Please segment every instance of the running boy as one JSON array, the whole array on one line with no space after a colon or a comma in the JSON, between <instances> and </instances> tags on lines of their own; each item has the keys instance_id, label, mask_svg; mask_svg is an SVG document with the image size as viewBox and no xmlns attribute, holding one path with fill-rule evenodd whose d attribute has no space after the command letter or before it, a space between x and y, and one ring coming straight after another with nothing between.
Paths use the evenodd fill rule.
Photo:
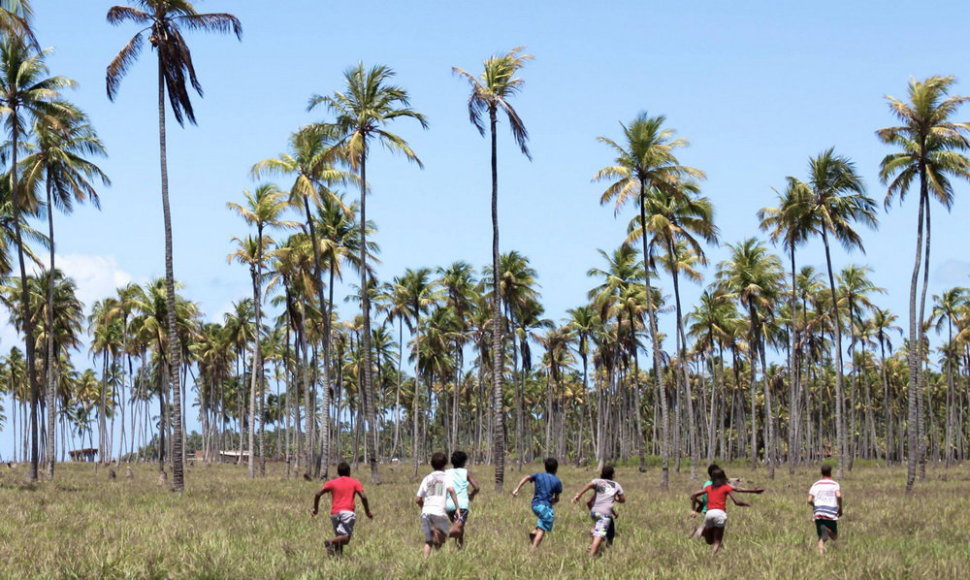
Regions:
<instances>
[{"instance_id":1,"label":"running boy","mask_svg":"<svg viewBox=\"0 0 970 580\"><path fill-rule=\"evenodd\" d=\"M449 530L449 536L455 538L455 542L458 549L462 548L464 544L464 529L469 513L469 503L480 490L479 486L472 476L465 467L468 457L464 451L454 451L451 457L452 469L447 470L446 473L450 479L458 499L457 505L452 501L450 495L447 499L446 506L447 515L452 524Z\"/></svg>"},{"instance_id":2,"label":"running boy","mask_svg":"<svg viewBox=\"0 0 970 580\"><path fill-rule=\"evenodd\" d=\"M706 493L695 500L692 507L692 517L699 515L705 515L708 509ZM747 493L760 494L764 492L764 488L759 488L743 489L731 483L736 493ZM689 538L697 538L701 537L705 529L703 523L692 529ZM712 484L711 480L713 471L720 468L715 464L711 464L707 470L709 478L703 485L705 487ZM708 538L708 545L712 542Z\"/></svg>"},{"instance_id":3,"label":"running boy","mask_svg":"<svg viewBox=\"0 0 970 580\"><path fill-rule=\"evenodd\" d=\"M819 540L817 546L819 553L824 555L825 549L825 542L830 539L836 541L838 533L838 519L842 516L843 501L840 488L840 484L831 478L832 468L830 464L822 464L821 469L822 478L813 484L809 491L808 502L813 510L813 518Z\"/></svg>"},{"instance_id":4,"label":"running boy","mask_svg":"<svg viewBox=\"0 0 970 580\"><path fill-rule=\"evenodd\" d=\"M594 523L592 534L593 539L589 549L589 556L595 557L604 539L608 537L610 528L613 524L614 513L613 508L614 502L625 502L624 492L620 484L613 480L615 471L612 465L606 464L603 468L599 479L594 479L583 487L573 498L573 503L577 503L588 490L595 490L593 503L590 514Z\"/></svg>"},{"instance_id":5,"label":"running boy","mask_svg":"<svg viewBox=\"0 0 970 580\"><path fill-rule=\"evenodd\" d=\"M717 553L720 549L723 541L727 517L726 511L726 501L729 497L738 507L750 507L750 503L737 500L734 494L734 489L728 482L725 472L719 467L711 472L712 483L695 492L691 496L691 506L703 494L707 494L708 509L706 513L704 525L704 535L713 546L712 555Z\"/></svg>"},{"instance_id":6,"label":"running boy","mask_svg":"<svg viewBox=\"0 0 970 580\"><path fill-rule=\"evenodd\" d=\"M350 465L342 461L337 467L338 477L326 482L316 494L314 499L313 516L318 515L320 498L326 493L330 493L332 502L330 515L335 537L324 541L328 554L343 553L343 547L348 544L352 537L356 519L355 509L356 497L359 495L366 514L368 518L373 518L368 502L361 483L356 479L350 477Z\"/></svg>"},{"instance_id":7,"label":"running boy","mask_svg":"<svg viewBox=\"0 0 970 580\"><path fill-rule=\"evenodd\" d=\"M553 504L557 503L562 492L562 483L556 475L558 468L558 461L551 457L544 460L545 473L537 473L525 476L511 493L516 498L520 489L526 482L532 481L534 485L534 494L532 502L532 510L538 519L535 529L529 535L532 552L540 545L545 534L553 529L555 515Z\"/></svg>"},{"instance_id":8,"label":"running boy","mask_svg":"<svg viewBox=\"0 0 970 580\"><path fill-rule=\"evenodd\" d=\"M421 509L421 523L425 541L423 552L425 558L429 557L432 547L439 549L447 539L449 528L449 522L446 512L446 496L450 496L454 503L458 505L458 499L450 479L443 470L447 463L447 459L444 453L437 452L432 455L430 463L434 471L426 476L422 481L417 493L416 502Z\"/></svg>"}]
</instances>

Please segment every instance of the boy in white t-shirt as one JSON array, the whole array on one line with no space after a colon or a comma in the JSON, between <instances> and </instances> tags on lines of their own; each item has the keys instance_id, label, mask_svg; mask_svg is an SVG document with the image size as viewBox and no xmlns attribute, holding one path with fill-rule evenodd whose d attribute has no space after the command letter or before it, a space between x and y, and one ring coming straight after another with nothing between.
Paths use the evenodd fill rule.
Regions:
<instances>
[{"instance_id":1,"label":"boy in white t-shirt","mask_svg":"<svg viewBox=\"0 0 970 580\"><path fill-rule=\"evenodd\" d=\"M621 503L625 502L624 490L620 484L613 480L615 471L612 465L607 464L602 468L600 479L594 479L583 487L573 498L573 503L577 503L587 491L591 490L595 491L590 509L590 514L594 524L591 534L593 538L589 550L589 555L593 557L597 556L600 547L604 539L608 539L615 515L613 507L615 502Z\"/></svg>"},{"instance_id":2,"label":"boy in white t-shirt","mask_svg":"<svg viewBox=\"0 0 970 580\"><path fill-rule=\"evenodd\" d=\"M421 522L425 540L423 554L425 558L429 557L432 548L440 548L447 538L450 524L446 511L446 498L450 496L453 502L457 505L458 499L451 480L443 470L447 463L447 458L444 453L438 452L433 454L430 463L434 470L423 479L417 492L416 501L417 505L422 508L421 515Z\"/></svg>"},{"instance_id":3,"label":"boy in white t-shirt","mask_svg":"<svg viewBox=\"0 0 970 580\"><path fill-rule=\"evenodd\" d=\"M821 468L822 478L813 484L809 491L808 502L813 510L813 519L819 539L817 545L820 555L825 553L825 542L830 539L834 541L838 535L838 520L842 515L843 500L839 483L831 478L832 466L824 463Z\"/></svg>"}]
</instances>

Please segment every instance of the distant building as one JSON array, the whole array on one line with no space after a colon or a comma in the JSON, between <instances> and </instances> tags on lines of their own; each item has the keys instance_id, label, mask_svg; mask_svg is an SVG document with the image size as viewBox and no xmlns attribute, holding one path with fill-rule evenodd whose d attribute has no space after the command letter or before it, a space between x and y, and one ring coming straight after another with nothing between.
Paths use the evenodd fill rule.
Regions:
<instances>
[{"instance_id":1,"label":"distant building","mask_svg":"<svg viewBox=\"0 0 970 580\"><path fill-rule=\"evenodd\" d=\"M95 462L98 453L98 449L92 448L85 448L83 449L71 450L68 452L72 462Z\"/></svg>"}]
</instances>

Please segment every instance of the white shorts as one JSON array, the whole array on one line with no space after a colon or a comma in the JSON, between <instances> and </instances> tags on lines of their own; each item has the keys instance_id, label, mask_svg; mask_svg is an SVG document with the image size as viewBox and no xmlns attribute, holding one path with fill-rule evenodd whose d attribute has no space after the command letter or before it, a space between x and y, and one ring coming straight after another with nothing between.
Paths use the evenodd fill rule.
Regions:
<instances>
[{"instance_id":1,"label":"white shorts","mask_svg":"<svg viewBox=\"0 0 970 580\"><path fill-rule=\"evenodd\" d=\"M717 509L712 509L707 511L705 518L705 527L710 528L714 527L721 528L726 527L727 515L725 511Z\"/></svg>"}]
</instances>

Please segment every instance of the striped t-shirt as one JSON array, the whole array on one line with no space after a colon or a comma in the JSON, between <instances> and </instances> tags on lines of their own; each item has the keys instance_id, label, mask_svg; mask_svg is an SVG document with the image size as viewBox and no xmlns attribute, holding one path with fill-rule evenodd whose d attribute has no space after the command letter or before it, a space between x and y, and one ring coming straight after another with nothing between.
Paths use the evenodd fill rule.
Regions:
<instances>
[{"instance_id":1,"label":"striped t-shirt","mask_svg":"<svg viewBox=\"0 0 970 580\"><path fill-rule=\"evenodd\" d=\"M837 493L840 493L840 484L832 479L826 478L814 483L809 491L809 495L813 496L814 510L814 515L815 519L837 520L839 511Z\"/></svg>"}]
</instances>

